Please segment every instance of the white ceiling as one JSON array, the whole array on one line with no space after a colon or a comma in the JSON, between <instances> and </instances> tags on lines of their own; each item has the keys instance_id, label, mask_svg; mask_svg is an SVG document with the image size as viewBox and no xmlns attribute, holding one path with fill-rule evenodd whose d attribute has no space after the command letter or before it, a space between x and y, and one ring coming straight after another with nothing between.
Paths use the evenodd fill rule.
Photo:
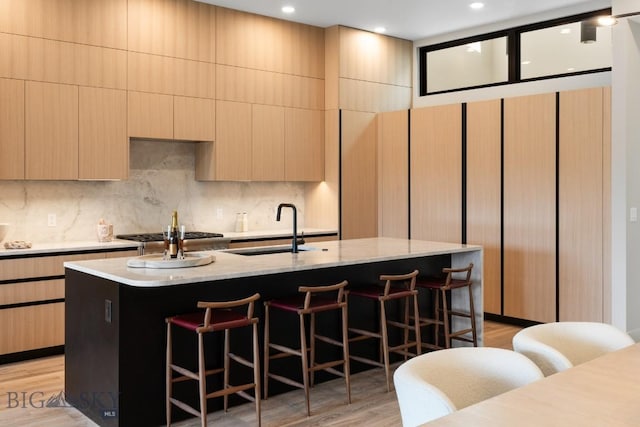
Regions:
<instances>
[{"instance_id":1,"label":"white ceiling","mask_svg":"<svg viewBox=\"0 0 640 427\"><path fill-rule=\"evenodd\" d=\"M561 9L577 9L575 13L600 9L610 7L610 0L482 0L486 6L480 10L470 10L469 4L477 0L197 0L220 6L322 27L341 25L372 31L375 27L382 26L387 29L386 34L410 40L416 40L499 22L517 19ZM280 9L285 5L295 6L296 11L291 15L285 15Z\"/></svg>"}]
</instances>

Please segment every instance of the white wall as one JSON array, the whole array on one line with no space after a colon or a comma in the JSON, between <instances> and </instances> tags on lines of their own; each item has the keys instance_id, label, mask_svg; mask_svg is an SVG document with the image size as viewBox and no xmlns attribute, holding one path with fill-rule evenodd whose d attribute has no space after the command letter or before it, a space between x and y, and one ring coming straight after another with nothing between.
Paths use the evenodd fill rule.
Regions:
<instances>
[{"instance_id":1,"label":"white wall","mask_svg":"<svg viewBox=\"0 0 640 427\"><path fill-rule=\"evenodd\" d=\"M640 256L640 223L628 221L629 208L640 207L640 80L640 23L637 17L620 20L613 30L612 126L612 303L613 323L623 329L630 331L636 340L640 340L640 264L637 260ZM635 0L613 0L613 14L640 12L640 4Z\"/></svg>"},{"instance_id":2,"label":"white wall","mask_svg":"<svg viewBox=\"0 0 640 427\"><path fill-rule=\"evenodd\" d=\"M294 203L299 209L299 227L304 227L304 184L296 183L206 182L194 181L195 143L162 141L132 141L130 153L130 176L129 180L110 182L41 181L0 181L0 222L9 222L13 225L5 240L29 240L33 242L96 240L95 226L101 217L114 224L114 233L160 232L162 226L169 223L172 210L177 209L180 222L191 230L217 232L233 231L235 227L235 213L243 211L248 212L249 230L290 229L290 220L284 217L283 222L275 222L277 204L284 202ZM47 216L50 212L57 215L57 227L47 227ZM223 218L217 220L216 211L222 208Z\"/></svg>"}]
</instances>

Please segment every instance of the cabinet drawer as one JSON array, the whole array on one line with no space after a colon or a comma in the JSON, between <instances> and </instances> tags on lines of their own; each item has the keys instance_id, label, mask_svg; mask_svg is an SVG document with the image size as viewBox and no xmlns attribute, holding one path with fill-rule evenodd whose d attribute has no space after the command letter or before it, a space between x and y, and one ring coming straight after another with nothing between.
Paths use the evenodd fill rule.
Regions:
<instances>
[{"instance_id":1,"label":"cabinet drawer","mask_svg":"<svg viewBox=\"0 0 640 427\"><path fill-rule=\"evenodd\" d=\"M0 306L7 305L64 298L65 293L64 286L64 279L49 280L15 283L0 285Z\"/></svg>"},{"instance_id":2,"label":"cabinet drawer","mask_svg":"<svg viewBox=\"0 0 640 427\"><path fill-rule=\"evenodd\" d=\"M7 259L0 260L0 281L35 278L64 275L64 270L63 263L66 261L75 261L104 258L104 254L100 253L87 253L89 254L66 255L61 255L46 257Z\"/></svg>"},{"instance_id":3,"label":"cabinet drawer","mask_svg":"<svg viewBox=\"0 0 640 427\"><path fill-rule=\"evenodd\" d=\"M56 346L64 345L64 303L55 303L42 305L22 307L0 310L0 323L3 327L3 332L0 336L0 355Z\"/></svg>"}]
</instances>

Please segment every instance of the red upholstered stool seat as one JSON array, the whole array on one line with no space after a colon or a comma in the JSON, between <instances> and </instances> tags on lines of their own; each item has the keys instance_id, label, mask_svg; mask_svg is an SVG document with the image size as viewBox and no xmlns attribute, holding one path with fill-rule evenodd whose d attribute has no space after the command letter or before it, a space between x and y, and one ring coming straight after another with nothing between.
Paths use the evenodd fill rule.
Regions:
<instances>
[{"instance_id":1,"label":"red upholstered stool seat","mask_svg":"<svg viewBox=\"0 0 640 427\"><path fill-rule=\"evenodd\" d=\"M469 342L477 347L477 337L475 315L473 300L471 273L474 265L470 263L467 267L454 269L450 268L443 269L444 277L431 277L417 278L416 287L431 290L434 298L434 312L433 317L420 317L420 327L434 325L434 343L424 342L421 346L431 349L451 348L451 339ZM468 311L453 310L449 305L447 293L459 288L467 288L469 304ZM460 318L469 318L469 327L452 331L451 318L454 316ZM442 327L445 341L441 346L439 340L441 326Z\"/></svg>"},{"instance_id":2,"label":"red upholstered stool seat","mask_svg":"<svg viewBox=\"0 0 640 427\"><path fill-rule=\"evenodd\" d=\"M236 394L256 403L257 424L261 425L260 404L260 372L258 338L258 318L253 316L255 302L261 297L258 293L250 297L238 300L221 302L198 302L197 307L206 311L178 315L166 318L167 329L166 370L166 414L167 426L171 426L171 416L172 406L176 406L185 411L200 418L202 427L206 427L207 407L207 399L219 397L224 397L224 411L228 406L228 395ZM172 326L180 327L196 334L198 339L198 371L194 372L173 362L172 333ZM205 370L204 333L224 332L224 367ZM230 351L230 329L252 326L253 348L253 359L249 360ZM199 411L195 408L174 396L172 384L186 380L194 380L198 382L199 396ZM230 360L253 369L253 382L239 385L232 385L230 381ZM207 393L206 376L223 373L223 385L221 389ZM254 389L253 396L245 392ZM242 311L236 311L245 307ZM180 374L174 377L174 373Z\"/></svg>"},{"instance_id":3,"label":"red upholstered stool seat","mask_svg":"<svg viewBox=\"0 0 640 427\"><path fill-rule=\"evenodd\" d=\"M311 415L309 387L313 385L316 371L322 370L345 378L347 393L347 402L351 403L350 392L349 354L347 324L347 306L345 289L347 280L334 285L320 286L301 286L297 295L265 302L264 363L264 399L268 398L269 378L305 390L307 415ZM272 341L270 337L270 317L272 309L288 313L298 314L300 329L299 334L300 348L292 348ZM341 339L319 334L316 329L316 314L334 310L340 311L342 328ZM270 371L270 361L292 356L301 357L302 369L302 383L285 376L284 371L281 375ZM329 361L317 362L316 357L316 340L342 348L342 358ZM309 318L309 345L307 345L307 335L306 318ZM342 371L334 368L342 366ZM291 373L289 368L286 373Z\"/></svg>"}]
</instances>

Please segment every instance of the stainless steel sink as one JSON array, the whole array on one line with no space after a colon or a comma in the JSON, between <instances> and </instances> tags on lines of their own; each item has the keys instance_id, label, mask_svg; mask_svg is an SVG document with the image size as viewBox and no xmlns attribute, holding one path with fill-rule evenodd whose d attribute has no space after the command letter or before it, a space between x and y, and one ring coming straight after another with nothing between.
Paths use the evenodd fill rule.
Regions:
<instances>
[{"instance_id":1,"label":"stainless steel sink","mask_svg":"<svg viewBox=\"0 0 640 427\"><path fill-rule=\"evenodd\" d=\"M239 255L248 256L264 255L282 253L292 253L292 248L290 245L284 246L268 246L262 247L244 248L224 250L226 252ZM298 251L300 252L317 250L319 249L314 247L303 245L298 246Z\"/></svg>"}]
</instances>

